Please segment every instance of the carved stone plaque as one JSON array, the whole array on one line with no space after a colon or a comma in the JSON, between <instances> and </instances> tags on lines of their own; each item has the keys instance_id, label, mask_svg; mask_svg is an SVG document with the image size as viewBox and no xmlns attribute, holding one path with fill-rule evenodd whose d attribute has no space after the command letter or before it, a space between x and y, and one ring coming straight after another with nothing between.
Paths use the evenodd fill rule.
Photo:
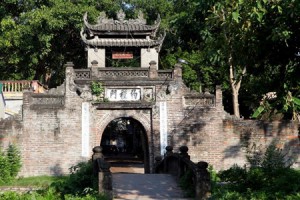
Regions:
<instances>
[{"instance_id":1,"label":"carved stone plaque","mask_svg":"<svg viewBox=\"0 0 300 200\"><path fill-rule=\"evenodd\" d=\"M107 90L106 88L105 97L110 101L137 101L141 100L141 89L139 88L108 88Z\"/></svg>"},{"instance_id":2,"label":"carved stone plaque","mask_svg":"<svg viewBox=\"0 0 300 200\"><path fill-rule=\"evenodd\" d=\"M154 88L144 88L143 91L143 100L150 102L154 100L153 89Z\"/></svg>"}]
</instances>

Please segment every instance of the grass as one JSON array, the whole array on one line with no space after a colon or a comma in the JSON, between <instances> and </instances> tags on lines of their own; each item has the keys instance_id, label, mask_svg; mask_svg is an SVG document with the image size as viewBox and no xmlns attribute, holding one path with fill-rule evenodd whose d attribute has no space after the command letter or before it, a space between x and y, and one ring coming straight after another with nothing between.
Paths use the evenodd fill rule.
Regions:
<instances>
[{"instance_id":1,"label":"grass","mask_svg":"<svg viewBox=\"0 0 300 200\"><path fill-rule=\"evenodd\" d=\"M30 187L46 187L50 185L54 182L57 181L66 179L68 177L62 176L38 176L34 177L28 177L24 178L22 177L14 180L8 183L0 183L0 187L3 186L13 186Z\"/></svg>"}]
</instances>

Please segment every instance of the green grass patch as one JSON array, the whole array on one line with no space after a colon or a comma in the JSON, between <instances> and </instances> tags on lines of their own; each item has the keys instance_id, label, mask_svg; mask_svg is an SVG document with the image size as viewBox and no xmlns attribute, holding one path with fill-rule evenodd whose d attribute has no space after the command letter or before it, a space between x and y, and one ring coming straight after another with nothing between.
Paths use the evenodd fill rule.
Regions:
<instances>
[{"instance_id":1,"label":"green grass patch","mask_svg":"<svg viewBox=\"0 0 300 200\"><path fill-rule=\"evenodd\" d=\"M97 177L93 173L93 166L91 161L87 162L82 162L70 168L70 174L67 176L41 176L22 178L6 181L8 182L1 182L0 187L36 187L38 190L25 193L13 192L15 191L0 192L0 199L3 200L69 200L110 200L109 196L106 194L99 194L98 190Z\"/></svg>"},{"instance_id":2,"label":"green grass patch","mask_svg":"<svg viewBox=\"0 0 300 200\"><path fill-rule=\"evenodd\" d=\"M0 183L0 186L14 186L31 187L29 186L36 187L45 187L49 186L54 182L58 181L62 181L66 179L68 177L64 176L37 176L33 177L19 178L7 183Z\"/></svg>"}]
</instances>

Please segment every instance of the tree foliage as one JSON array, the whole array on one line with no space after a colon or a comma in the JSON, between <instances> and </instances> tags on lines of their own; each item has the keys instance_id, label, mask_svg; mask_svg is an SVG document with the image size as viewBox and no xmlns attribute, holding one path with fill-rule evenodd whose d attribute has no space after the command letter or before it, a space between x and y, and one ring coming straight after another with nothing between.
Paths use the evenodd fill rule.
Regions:
<instances>
[{"instance_id":1,"label":"tree foliage","mask_svg":"<svg viewBox=\"0 0 300 200\"><path fill-rule=\"evenodd\" d=\"M248 118L255 111L264 95L269 92L276 92L278 98L275 104L271 103L271 107L282 113L287 118L291 118L294 111L299 112L298 107L290 108L285 107L286 98L289 92L294 97L299 99L300 83L299 78L300 70L299 65L300 57L294 56L300 49L299 43L300 31L300 4L295 0L259 0L255 1L247 0L171 0L129 0L125 1L121 0L78 0L74 1L54 0L2 0L0 4L0 64L1 72L0 79L35 79L43 81L47 74L52 75L50 86L60 85L64 78L64 62L73 61L76 67L82 68L86 66L86 56L79 32L83 25L82 17L85 12L89 13L90 21L96 20L101 11L105 11L109 17L115 17L117 11L122 8L129 19L137 16L139 10L143 11L149 23L155 22L159 13L162 19L161 26L167 33L160 55L160 69L172 68L179 58L188 61L188 65L183 65L183 75L186 85L194 90L201 90L206 87L212 91L215 85L222 85L224 93L224 105L226 110L238 116L242 115ZM228 105L235 105L234 109Z\"/></svg>"},{"instance_id":2,"label":"tree foliage","mask_svg":"<svg viewBox=\"0 0 300 200\"><path fill-rule=\"evenodd\" d=\"M0 63L3 73L1 79L31 79L42 80L43 76L48 72L55 74L59 78L63 78L63 65L67 60L71 60L78 65L82 62L84 54L84 49L80 42L80 37L79 33L82 26L82 17L84 12L89 12L91 16L96 17L97 13L96 6L101 6L91 1L75 1L77 2L58 0L32 1L19 1L5 0L1 6L1 12L3 16L1 20L0 47L2 53ZM20 8L11 13L11 7L15 7Z\"/></svg>"}]
</instances>

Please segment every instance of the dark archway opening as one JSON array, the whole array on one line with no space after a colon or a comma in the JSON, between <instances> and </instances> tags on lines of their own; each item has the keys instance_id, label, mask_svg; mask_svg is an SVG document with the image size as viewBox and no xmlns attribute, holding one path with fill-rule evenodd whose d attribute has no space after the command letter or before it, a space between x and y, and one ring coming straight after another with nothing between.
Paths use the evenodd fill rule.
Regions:
<instances>
[{"instance_id":1,"label":"dark archway opening","mask_svg":"<svg viewBox=\"0 0 300 200\"><path fill-rule=\"evenodd\" d=\"M145 130L142 124L138 121L130 117L121 117L113 120L108 124L103 133L101 141L102 152L106 160L111 163L112 169L113 172L142 173L149 173L149 155L147 135Z\"/></svg>"}]
</instances>

